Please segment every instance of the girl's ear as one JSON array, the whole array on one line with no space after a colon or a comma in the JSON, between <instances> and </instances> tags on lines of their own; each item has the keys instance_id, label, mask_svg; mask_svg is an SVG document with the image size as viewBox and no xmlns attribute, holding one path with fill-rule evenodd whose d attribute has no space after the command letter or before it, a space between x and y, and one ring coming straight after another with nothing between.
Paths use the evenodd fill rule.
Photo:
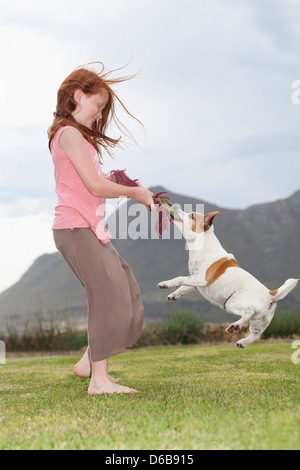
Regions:
<instances>
[{"instance_id":1,"label":"girl's ear","mask_svg":"<svg viewBox=\"0 0 300 470\"><path fill-rule=\"evenodd\" d=\"M80 103L81 98L82 94L82 91L80 89L76 89L78 90L75 90L74 95L74 99L76 103Z\"/></svg>"}]
</instances>

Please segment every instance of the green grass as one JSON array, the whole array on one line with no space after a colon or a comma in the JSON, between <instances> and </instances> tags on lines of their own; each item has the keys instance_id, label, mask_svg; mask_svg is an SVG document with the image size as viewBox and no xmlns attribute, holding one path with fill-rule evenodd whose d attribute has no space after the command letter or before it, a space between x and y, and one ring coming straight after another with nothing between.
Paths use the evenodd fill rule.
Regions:
<instances>
[{"instance_id":1,"label":"green grass","mask_svg":"<svg viewBox=\"0 0 300 470\"><path fill-rule=\"evenodd\" d=\"M120 377L121 383L137 388L141 393L134 395L121 394L92 396L86 395L89 379L79 379L72 374L72 366L78 360L78 356L45 356L7 359L7 364L0 367L0 449L146 449L150 450L173 449L299 449L299 379L300 365L293 364L291 343L256 343L241 351L231 345L164 347L148 348L128 351L109 360L111 374Z\"/></svg>"}]
</instances>

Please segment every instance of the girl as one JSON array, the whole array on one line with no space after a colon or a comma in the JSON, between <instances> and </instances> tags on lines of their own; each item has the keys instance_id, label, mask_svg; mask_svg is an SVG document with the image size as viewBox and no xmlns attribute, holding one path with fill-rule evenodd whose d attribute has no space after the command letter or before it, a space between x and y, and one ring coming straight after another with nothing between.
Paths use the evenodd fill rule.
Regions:
<instances>
[{"instance_id":1,"label":"girl","mask_svg":"<svg viewBox=\"0 0 300 470\"><path fill-rule=\"evenodd\" d=\"M151 192L143 187L126 187L109 181L101 171L101 150L116 146L120 140L109 137L106 132L109 122L114 121L121 130L122 126L116 117L114 105L117 99L129 115L133 118L111 88L111 84L121 82L131 77L115 79L109 77L109 73L97 73L83 66L74 70L62 83L57 93L57 105L53 123L48 131L49 145L55 169L56 192L58 197L53 228L54 240L57 248L70 268L85 287L88 301L88 339L89 345L83 357L74 367L75 374L81 377L91 377L87 394L114 393L133 393L137 390L119 385L118 380L108 376L108 357L118 354L134 344L140 335L143 323L143 307L138 286L130 268L113 247L110 242L110 234L104 226L106 198L128 197L155 210Z\"/></svg>"}]
</instances>

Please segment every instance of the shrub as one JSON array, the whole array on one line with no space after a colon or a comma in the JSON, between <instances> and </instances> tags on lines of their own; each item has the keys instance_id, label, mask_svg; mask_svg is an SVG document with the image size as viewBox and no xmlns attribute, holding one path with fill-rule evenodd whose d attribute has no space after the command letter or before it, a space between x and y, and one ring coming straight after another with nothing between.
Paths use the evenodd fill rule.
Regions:
<instances>
[{"instance_id":1,"label":"shrub","mask_svg":"<svg viewBox=\"0 0 300 470\"><path fill-rule=\"evenodd\" d=\"M63 330L59 330L58 325L50 325L40 320L38 324L26 324L23 334L18 333L13 327L10 327L7 335L0 336L5 342L7 352L40 352L61 351L78 350L87 345L87 332L79 330L69 326Z\"/></svg>"},{"instance_id":2,"label":"shrub","mask_svg":"<svg viewBox=\"0 0 300 470\"><path fill-rule=\"evenodd\" d=\"M162 344L161 335L161 327L159 326L149 326L143 328L140 336L136 342L133 347L136 348L150 346L157 346Z\"/></svg>"},{"instance_id":3,"label":"shrub","mask_svg":"<svg viewBox=\"0 0 300 470\"><path fill-rule=\"evenodd\" d=\"M168 319L166 324L161 327L161 336L163 343L169 343L174 344L179 343L186 344L193 343L197 343L200 337L202 336L205 324L201 319L195 316L192 312L179 311L169 315Z\"/></svg>"},{"instance_id":4,"label":"shrub","mask_svg":"<svg viewBox=\"0 0 300 470\"><path fill-rule=\"evenodd\" d=\"M262 337L265 339L272 337L289 337L300 334L300 310L289 310L287 311L280 311L275 314L273 319L269 326L263 333Z\"/></svg>"}]
</instances>

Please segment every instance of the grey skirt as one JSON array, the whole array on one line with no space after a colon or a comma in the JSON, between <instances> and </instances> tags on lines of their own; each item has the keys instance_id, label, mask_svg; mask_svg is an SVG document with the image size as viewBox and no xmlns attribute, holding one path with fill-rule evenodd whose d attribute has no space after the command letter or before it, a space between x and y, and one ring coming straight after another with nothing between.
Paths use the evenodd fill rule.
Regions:
<instances>
[{"instance_id":1,"label":"grey skirt","mask_svg":"<svg viewBox=\"0 0 300 470\"><path fill-rule=\"evenodd\" d=\"M132 347L141 334L144 316L144 310L139 288L130 268L110 243L102 244L90 228L77 228L73 229L53 229L54 242L66 262L85 288L87 296L88 308L88 338L92 362L100 361L122 352L127 348Z\"/></svg>"}]
</instances>

